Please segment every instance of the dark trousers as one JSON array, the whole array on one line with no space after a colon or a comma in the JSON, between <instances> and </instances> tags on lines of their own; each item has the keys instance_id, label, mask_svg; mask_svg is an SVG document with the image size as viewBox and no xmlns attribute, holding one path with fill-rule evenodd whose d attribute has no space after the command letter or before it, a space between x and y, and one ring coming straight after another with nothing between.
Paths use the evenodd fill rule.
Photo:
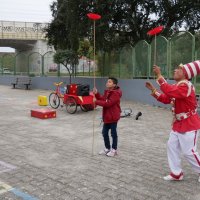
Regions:
<instances>
[{"instance_id":1,"label":"dark trousers","mask_svg":"<svg viewBox=\"0 0 200 200\"><path fill-rule=\"evenodd\" d=\"M112 149L118 150L117 149L118 138L117 133L117 123L112 123L106 124L104 123L102 131L102 133L104 140L105 147L108 149L110 149L111 145L110 144L109 133L109 129L111 130L112 142Z\"/></svg>"}]
</instances>

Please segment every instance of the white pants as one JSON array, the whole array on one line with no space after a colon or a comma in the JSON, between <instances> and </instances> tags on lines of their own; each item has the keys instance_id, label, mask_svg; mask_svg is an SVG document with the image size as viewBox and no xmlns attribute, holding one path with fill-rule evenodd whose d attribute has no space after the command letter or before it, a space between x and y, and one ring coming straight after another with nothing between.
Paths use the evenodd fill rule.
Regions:
<instances>
[{"instance_id":1,"label":"white pants","mask_svg":"<svg viewBox=\"0 0 200 200\"><path fill-rule=\"evenodd\" d=\"M184 156L190 164L194 170L198 173L200 173L200 157L197 151L196 150L197 146L197 142L198 134L199 130L197 131L192 131L184 133L184 134L172 131L171 130L170 136L168 142L168 147L167 149L169 166L172 173L176 175L178 175L182 172L181 163L181 152L182 152Z\"/></svg>"}]
</instances>

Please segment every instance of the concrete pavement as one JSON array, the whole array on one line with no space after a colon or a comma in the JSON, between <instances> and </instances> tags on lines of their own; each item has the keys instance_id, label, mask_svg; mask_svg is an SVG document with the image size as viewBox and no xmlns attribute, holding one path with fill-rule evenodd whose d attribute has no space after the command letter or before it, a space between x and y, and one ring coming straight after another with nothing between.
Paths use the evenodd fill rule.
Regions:
<instances>
[{"instance_id":1,"label":"concrete pavement","mask_svg":"<svg viewBox=\"0 0 200 200\"><path fill-rule=\"evenodd\" d=\"M122 108L130 107L133 111L133 116L121 119L118 125L119 145L119 155L113 158L98 155L98 151L103 147L103 142L100 123L101 119L101 108L99 107L93 112L83 112L79 110L73 115L67 113L65 107L57 109L57 118L41 120L30 116L30 110L34 108L41 108L37 104L37 99L38 95L49 95L51 91L45 90L35 90L11 89L11 86L4 86L0 85L0 179L0 199L19 200L17 199L34 200L187 200L200 200L200 185L197 181L198 176L184 159L182 163L185 175L184 180L180 182L166 182L161 178L169 173L166 151L166 145L170 129L171 120L172 116L169 110L142 104L130 101L122 101ZM95 125L94 152L92 152L93 120L95 118ZM137 120L134 118L138 111L142 112L142 117Z\"/></svg>"}]
</instances>

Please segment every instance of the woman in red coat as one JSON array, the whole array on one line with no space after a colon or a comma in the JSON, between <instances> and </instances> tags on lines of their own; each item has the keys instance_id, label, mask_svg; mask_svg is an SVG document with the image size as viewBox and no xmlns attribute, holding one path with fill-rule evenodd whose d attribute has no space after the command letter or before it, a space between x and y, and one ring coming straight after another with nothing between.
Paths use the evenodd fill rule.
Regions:
<instances>
[{"instance_id":1,"label":"woman in red coat","mask_svg":"<svg viewBox=\"0 0 200 200\"><path fill-rule=\"evenodd\" d=\"M117 130L117 123L120 118L121 109L120 106L120 99L122 95L122 92L117 84L118 84L118 80L117 79L113 77L109 77L106 84L106 88L108 88L104 91L104 95L100 95L95 87L93 91L95 95L95 104L103 107L102 117L104 123L102 133L104 140L105 148L104 150L99 152L99 154L104 154L111 157L117 155L117 145L118 141ZM109 130L111 130L112 142L112 148L110 144L109 134Z\"/></svg>"}]
</instances>

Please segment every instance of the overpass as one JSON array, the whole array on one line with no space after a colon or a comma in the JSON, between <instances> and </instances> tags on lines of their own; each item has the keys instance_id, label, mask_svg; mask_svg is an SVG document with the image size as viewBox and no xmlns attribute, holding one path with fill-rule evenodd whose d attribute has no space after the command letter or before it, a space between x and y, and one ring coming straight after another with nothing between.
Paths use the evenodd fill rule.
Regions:
<instances>
[{"instance_id":1,"label":"overpass","mask_svg":"<svg viewBox=\"0 0 200 200\"><path fill-rule=\"evenodd\" d=\"M14 48L18 51L22 51L33 50L36 45L37 41L44 41L46 45L45 36L45 29L48 25L48 23L28 22L7 21L0 21L0 47L10 47Z\"/></svg>"},{"instance_id":2,"label":"overpass","mask_svg":"<svg viewBox=\"0 0 200 200\"><path fill-rule=\"evenodd\" d=\"M6 21L0 21L0 47L10 47L15 49L15 55L9 55L9 53L2 53L0 56L0 75L4 68L9 69L12 73L28 74L33 73L37 75L44 74L44 67L46 72L50 70L48 69L55 65L53 61L53 56L54 52L53 48L48 46L47 41L45 37L46 34L45 29L48 25L48 23L28 22Z\"/></svg>"},{"instance_id":3,"label":"overpass","mask_svg":"<svg viewBox=\"0 0 200 200\"><path fill-rule=\"evenodd\" d=\"M57 73L57 64L53 60L54 50L52 47L48 46L47 41L45 37L46 34L45 29L48 25L48 23L28 22L6 21L0 21L0 47L11 47L15 49L15 55L9 55L6 53L0 54L0 75L3 74L3 71L5 68L11 71L15 74L34 74L36 75L53 74L53 75ZM94 63L85 58L80 60L80 62L77 68L77 72L83 69L88 72L93 69ZM68 73L65 67L60 64L60 73Z\"/></svg>"}]
</instances>

